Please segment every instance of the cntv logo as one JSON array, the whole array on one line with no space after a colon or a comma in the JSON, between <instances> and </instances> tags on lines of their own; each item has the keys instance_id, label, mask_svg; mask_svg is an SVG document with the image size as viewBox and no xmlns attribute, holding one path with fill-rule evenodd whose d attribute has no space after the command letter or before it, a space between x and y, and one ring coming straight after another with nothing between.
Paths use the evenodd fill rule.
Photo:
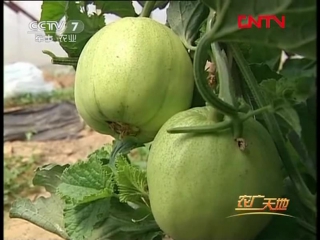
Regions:
<instances>
[{"instance_id":1,"label":"cntv logo","mask_svg":"<svg viewBox=\"0 0 320 240\"><path fill-rule=\"evenodd\" d=\"M270 28L271 22L271 20L277 23L280 28L285 28L285 16L281 16L281 19L280 19L274 15L260 15L257 17L256 18L251 15L239 15L238 18L238 28L241 29L248 29L252 28L252 25L254 25L259 29L263 27L263 23L265 23L265 28Z\"/></svg>"}]
</instances>

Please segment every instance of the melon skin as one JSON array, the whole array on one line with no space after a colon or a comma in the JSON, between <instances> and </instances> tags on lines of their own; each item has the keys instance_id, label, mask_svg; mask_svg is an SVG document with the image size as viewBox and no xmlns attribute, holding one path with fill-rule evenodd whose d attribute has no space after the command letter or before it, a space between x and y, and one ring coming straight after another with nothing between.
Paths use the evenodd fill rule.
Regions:
<instances>
[{"instance_id":1,"label":"melon skin","mask_svg":"<svg viewBox=\"0 0 320 240\"><path fill-rule=\"evenodd\" d=\"M254 239L271 220L271 215L251 215L227 218L232 215L242 213L244 211L236 211L239 197L245 195L263 195L268 198L280 198L284 192L283 187L282 164L273 140L265 128L252 118L244 122L243 135L247 145L244 151L239 149L238 144L234 140L230 129L225 130L218 133L200 134L169 134L166 130L176 127L197 126L215 124L209 119L210 111L208 107L201 108L194 108L177 114L168 120L159 131L152 144L147 166L147 176L151 209L157 223L161 229L175 240L247 240ZM259 203L261 204L255 207L263 207L261 198Z\"/></svg>"},{"instance_id":2,"label":"melon skin","mask_svg":"<svg viewBox=\"0 0 320 240\"><path fill-rule=\"evenodd\" d=\"M75 104L80 115L89 126L98 132L110 135L118 139L128 136L132 136L139 142L143 143L152 141L160 127L173 115L190 107L194 85L192 62L187 52L179 38L171 29L151 19L142 17L134 18L128 17L116 21L107 25L98 31L86 44L79 58L75 79Z\"/></svg>"}]
</instances>

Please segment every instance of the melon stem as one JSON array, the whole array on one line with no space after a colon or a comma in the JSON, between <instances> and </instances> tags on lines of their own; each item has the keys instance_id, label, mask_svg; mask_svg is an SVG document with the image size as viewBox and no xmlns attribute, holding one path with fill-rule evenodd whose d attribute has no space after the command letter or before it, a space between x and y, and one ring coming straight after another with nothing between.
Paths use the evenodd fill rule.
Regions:
<instances>
[{"instance_id":1,"label":"melon stem","mask_svg":"<svg viewBox=\"0 0 320 240\"><path fill-rule=\"evenodd\" d=\"M139 17L149 17L151 13L154 9L156 2L157 1L146 1L143 8L141 13Z\"/></svg>"},{"instance_id":2,"label":"melon stem","mask_svg":"<svg viewBox=\"0 0 320 240\"><path fill-rule=\"evenodd\" d=\"M47 50L43 50L42 52L47 55L51 57L51 62L52 64L63 65L73 66L77 66L78 61L78 57L58 57L54 54L51 52Z\"/></svg>"}]
</instances>

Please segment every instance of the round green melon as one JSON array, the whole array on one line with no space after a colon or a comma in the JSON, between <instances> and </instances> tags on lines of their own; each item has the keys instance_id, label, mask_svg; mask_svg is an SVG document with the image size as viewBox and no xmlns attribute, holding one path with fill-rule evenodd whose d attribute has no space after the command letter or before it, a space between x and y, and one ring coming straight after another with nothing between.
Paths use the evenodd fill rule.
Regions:
<instances>
[{"instance_id":1,"label":"round green melon","mask_svg":"<svg viewBox=\"0 0 320 240\"><path fill-rule=\"evenodd\" d=\"M153 140L160 127L172 116L178 112L188 109L191 104L194 85L192 63L188 54L178 36L169 28L151 19L142 17L135 18L127 17L116 21L107 25L97 32L86 44L80 56L77 67L75 81L75 104L80 115L89 126L98 132L110 135L116 138L135 137L138 142L145 143Z\"/></svg>"},{"instance_id":2,"label":"round green melon","mask_svg":"<svg viewBox=\"0 0 320 240\"><path fill-rule=\"evenodd\" d=\"M161 229L175 240L252 240L270 221L272 215L250 215L227 218L232 215L244 212L236 210L240 196L247 195L251 196L258 195L263 195L268 198L276 198L281 197L283 192L282 179L281 161L273 141L266 129L254 119L250 119L244 122L243 137L245 144L240 146L234 139L230 128L217 133L199 134L169 134L166 130L177 127L209 125L214 123L210 118L209 106L200 108L194 108L177 114L168 120L159 131L151 147L147 168L147 176L151 208L154 218ZM255 207L263 207L262 199L255 201Z\"/></svg>"}]
</instances>

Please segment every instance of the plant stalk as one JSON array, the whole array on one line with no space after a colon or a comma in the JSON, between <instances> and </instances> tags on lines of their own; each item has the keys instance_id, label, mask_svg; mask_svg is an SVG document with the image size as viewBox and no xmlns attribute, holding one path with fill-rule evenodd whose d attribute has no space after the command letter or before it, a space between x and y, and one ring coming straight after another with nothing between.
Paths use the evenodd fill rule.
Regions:
<instances>
[{"instance_id":1,"label":"plant stalk","mask_svg":"<svg viewBox=\"0 0 320 240\"><path fill-rule=\"evenodd\" d=\"M51 52L47 50L46 50L41 51L45 54L50 56L51 58L51 62L52 64L63 65L73 66L77 66L78 60L80 58L74 57L58 57Z\"/></svg>"},{"instance_id":2,"label":"plant stalk","mask_svg":"<svg viewBox=\"0 0 320 240\"><path fill-rule=\"evenodd\" d=\"M214 26L211 30L211 21L214 13L211 11L208 18L207 32L204 35L200 40L194 55L194 72L195 82L198 89L200 93L206 102L215 109L224 115L233 116L238 114L237 110L231 105L218 98L212 91L207 81L206 72L204 71L204 67L206 63L207 51L211 47L212 39L212 35L215 31Z\"/></svg>"},{"instance_id":3,"label":"plant stalk","mask_svg":"<svg viewBox=\"0 0 320 240\"><path fill-rule=\"evenodd\" d=\"M234 88L230 73L230 71L229 67L230 63L229 63L226 55L221 49L218 43L216 42L215 42L211 44L211 49L213 57L212 61L215 63L217 70L219 78L219 98L221 99L232 106L237 107L237 102L235 96ZM206 28L207 32L212 28L214 19L215 17L215 11L211 9L208 17L207 24Z\"/></svg>"},{"instance_id":4,"label":"plant stalk","mask_svg":"<svg viewBox=\"0 0 320 240\"><path fill-rule=\"evenodd\" d=\"M305 204L307 208L311 209L316 214L315 197L310 191L306 185L300 173L296 167L291 161L290 156L287 150L284 139L277 121L276 120L274 114L268 113L263 113L263 117L271 136L272 136L277 147L283 163L291 179L299 197L301 201ZM263 95L260 93L259 86L250 68L242 54L241 50L239 48L236 44L229 44L236 62L239 68L243 75L246 82L252 93L257 104L259 108L266 106L267 103Z\"/></svg>"},{"instance_id":5,"label":"plant stalk","mask_svg":"<svg viewBox=\"0 0 320 240\"><path fill-rule=\"evenodd\" d=\"M233 123L234 123L234 120L230 119L228 119L221 122L218 122L214 124L205 126L184 127L180 127L169 129L168 128L167 132L172 134L181 133L213 133L229 128L231 128ZM268 106L263 107L249 112L241 116L239 116L238 120L238 124L242 124L245 121L254 116L262 113L268 111L273 111L273 109L272 105L268 105Z\"/></svg>"},{"instance_id":6,"label":"plant stalk","mask_svg":"<svg viewBox=\"0 0 320 240\"><path fill-rule=\"evenodd\" d=\"M153 11L156 4L156 1L146 1L146 3L145 3L141 13L139 17L150 17L151 12Z\"/></svg>"}]
</instances>

